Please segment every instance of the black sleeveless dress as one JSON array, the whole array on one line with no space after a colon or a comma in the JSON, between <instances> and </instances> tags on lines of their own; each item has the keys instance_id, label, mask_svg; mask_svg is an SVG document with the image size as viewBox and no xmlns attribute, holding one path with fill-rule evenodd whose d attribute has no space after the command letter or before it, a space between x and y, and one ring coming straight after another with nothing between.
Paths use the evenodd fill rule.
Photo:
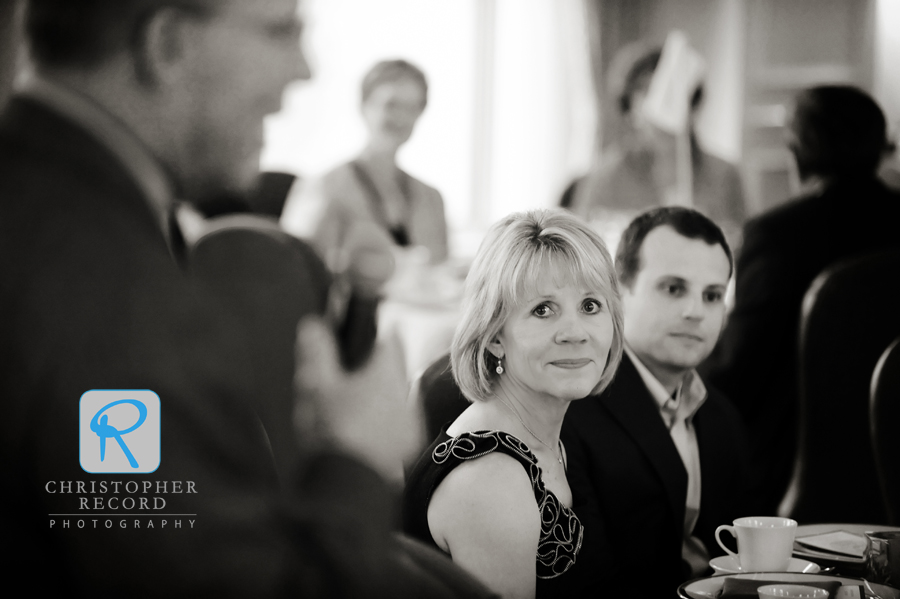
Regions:
<instances>
[{"instance_id":1,"label":"black sleeveless dress","mask_svg":"<svg viewBox=\"0 0 900 599\"><path fill-rule=\"evenodd\" d=\"M433 539L427 521L427 510L432 494L447 474L464 461L475 459L496 451L506 454L519 461L529 475L537 506L541 514L541 533L536 556L537 598L578 596L582 585L570 572L580 551L584 532L581 522L571 509L561 504L555 495L544 486L537 459L524 442L506 432L486 430L464 433L454 438L449 437L444 430L425 452L407 476L403 506L403 520L405 532L427 544L439 548Z\"/></svg>"}]
</instances>

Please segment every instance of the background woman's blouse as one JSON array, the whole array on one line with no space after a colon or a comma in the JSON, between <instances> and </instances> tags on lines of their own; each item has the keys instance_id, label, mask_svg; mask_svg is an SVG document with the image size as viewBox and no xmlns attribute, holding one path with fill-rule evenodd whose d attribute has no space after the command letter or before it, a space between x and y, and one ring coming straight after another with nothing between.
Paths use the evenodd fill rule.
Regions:
<instances>
[{"instance_id":1,"label":"background woman's blouse","mask_svg":"<svg viewBox=\"0 0 900 599\"><path fill-rule=\"evenodd\" d=\"M354 223L361 220L377 223L390 238L390 233L383 225L379 207L375 205L368 189L355 172L354 163L350 162L337 167L318 180L305 184L302 192L296 197L290 198L281 224L290 232L310 239L328 263L330 256L340 252ZM438 191L401 170L400 172L407 194L407 218L405 230L410 246L420 246L428 249L430 262L434 264L444 261L448 254L447 230L442 197Z\"/></svg>"}]
</instances>

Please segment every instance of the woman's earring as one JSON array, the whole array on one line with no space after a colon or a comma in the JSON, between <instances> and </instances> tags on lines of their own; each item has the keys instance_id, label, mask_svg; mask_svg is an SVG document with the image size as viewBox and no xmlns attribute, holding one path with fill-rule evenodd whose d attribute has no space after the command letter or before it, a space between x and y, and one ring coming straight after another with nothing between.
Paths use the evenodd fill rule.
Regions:
<instances>
[{"instance_id":1,"label":"woman's earring","mask_svg":"<svg viewBox=\"0 0 900 599\"><path fill-rule=\"evenodd\" d=\"M498 375L503 375L501 374L505 371L504 370L502 366L501 359L498 358L498 364L495 370Z\"/></svg>"}]
</instances>

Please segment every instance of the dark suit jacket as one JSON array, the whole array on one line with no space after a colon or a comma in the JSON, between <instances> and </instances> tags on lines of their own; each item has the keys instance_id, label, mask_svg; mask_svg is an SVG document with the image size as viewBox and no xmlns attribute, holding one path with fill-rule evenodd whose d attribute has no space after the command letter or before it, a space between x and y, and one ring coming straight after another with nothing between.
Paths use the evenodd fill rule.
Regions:
<instances>
[{"instance_id":1,"label":"dark suit jacket","mask_svg":"<svg viewBox=\"0 0 900 599\"><path fill-rule=\"evenodd\" d=\"M14 98L0 118L0 396L5 413L0 426L0 500L5 519L4 541L15 550L4 565L8 572L32 573L28 580L34 589L70 596L335 596L443 594L421 571L393 560L396 546L390 534L389 491L375 472L337 453L310 456L292 483L280 493L263 429L247 398L255 392L240 328L217 309L217 299L183 273L170 256L162 232L140 191L113 155L84 130L33 100ZM78 454L78 409L80 396L89 389L151 389L161 397L161 465L149 475L93 475L80 470ZM80 497L108 499L112 494L48 493L47 481L194 481L196 493L164 494L166 514L194 514L168 518L168 527L146 530L147 518L112 518L113 528L84 516L85 528L76 526L81 516L58 516L52 529L49 514L80 514Z\"/></svg>"},{"instance_id":2,"label":"dark suit jacket","mask_svg":"<svg viewBox=\"0 0 900 599\"><path fill-rule=\"evenodd\" d=\"M611 596L626 596L628 589L639 588L646 597L674 596L678 585L689 577L681 555L687 487L687 473L654 400L629 357L625 355L614 380L602 394L571 402L563 424L562 435L568 457L568 477L578 515L585 514L585 548L589 548L600 588ZM712 556L722 553L713 536L716 527L742 516L741 488L746 459L742 428L737 414L727 399L710 388L709 396L694 417L702 471L701 507L694 533L706 546Z\"/></svg>"},{"instance_id":3,"label":"dark suit jacket","mask_svg":"<svg viewBox=\"0 0 900 599\"><path fill-rule=\"evenodd\" d=\"M798 394L797 370L799 327L802 300L814 278L835 262L868 252L900 247L900 194L890 190L873 177L835 181L822 190L793 200L749 222L745 228L743 246L736 265L736 304L716 351L701 369L710 381L728 395L743 417L751 444L752 484L751 492L760 513L774 513L789 483L796 449ZM860 298L861 310L865 305L865 298Z\"/></svg>"}]
</instances>

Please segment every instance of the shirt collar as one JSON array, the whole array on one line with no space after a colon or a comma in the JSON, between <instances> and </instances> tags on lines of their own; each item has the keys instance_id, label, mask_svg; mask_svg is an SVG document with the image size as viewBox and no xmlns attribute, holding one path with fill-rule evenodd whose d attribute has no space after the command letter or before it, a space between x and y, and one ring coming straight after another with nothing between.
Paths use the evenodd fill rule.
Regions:
<instances>
[{"instance_id":1,"label":"shirt collar","mask_svg":"<svg viewBox=\"0 0 900 599\"><path fill-rule=\"evenodd\" d=\"M128 127L93 99L63 84L36 73L31 73L19 84L19 92L48 106L83 127L97 139L116 157L144 194L164 233L168 234L168 215L172 202L173 190L171 181L158 161Z\"/></svg>"},{"instance_id":2,"label":"shirt collar","mask_svg":"<svg viewBox=\"0 0 900 599\"><path fill-rule=\"evenodd\" d=\"M651 395L655 400L666 423L671 428L672 422L676 416L687 421L692 421L693 417L705 401L707 396L707 390L696 370L689 371L676 391L673 397L630 348L626 343L624 350L631 360Z\"/></svg>"}]
</instances>

